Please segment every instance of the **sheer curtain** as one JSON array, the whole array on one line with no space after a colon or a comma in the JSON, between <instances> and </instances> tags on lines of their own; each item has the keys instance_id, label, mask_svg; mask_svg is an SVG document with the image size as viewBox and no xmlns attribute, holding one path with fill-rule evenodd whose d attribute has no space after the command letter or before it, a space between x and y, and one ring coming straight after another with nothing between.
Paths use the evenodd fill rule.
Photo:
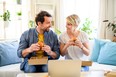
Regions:
<instances>
[{"instance_id":1,"label":"sheer curtain","mask_svg":"<svg viewBox=\"0 0 116 77\"><path fill-rule=\"evenodd\" d=\"M108 0L100 0L100 5L99 9L100 7L99 16L99 23L98 27L99 27L98 33L98 37L101 38L106 38L105 31L106 33L105 29L107 24L102 21L109 18L107 16L108 6L107 8L108 4Z\"/></svg>"},{"instance_id":2,"label":"sheer curtain","mask_svg":"<svg viewBox=\"0 0 116 77\"><path fill-rule=\"evenodd\" d=\"M98 37L104 39L112 39L113 35L113 31L112 33L111 29L107 29L106 27L108 24L108 22L102 22L105 20L109 20L109 22L112 22L112 20L114 16L114 11L113 13L114 9L113 10L114 6L113 8L114 4L114 2L113 4L114 0L100 0L99 14L99 23L98 28L99 26L98 33Z\"/></svg>"}]
</instances>

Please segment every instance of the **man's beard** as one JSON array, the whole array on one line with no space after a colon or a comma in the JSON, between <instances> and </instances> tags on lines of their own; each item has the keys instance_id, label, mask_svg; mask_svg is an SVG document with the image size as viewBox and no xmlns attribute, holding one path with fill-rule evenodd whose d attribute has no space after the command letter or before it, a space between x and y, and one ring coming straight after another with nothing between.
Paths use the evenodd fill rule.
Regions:
<instances>
[{"instance_id":1,"label":"man's beard","mask_svg":"<svg viewBox=\"0 0 116 77\"><path fill-rule=\"evenodd\" d=\"M48 32L50 30L49 27L45 29L45 32Z\"/></svg>"}]
</instances>

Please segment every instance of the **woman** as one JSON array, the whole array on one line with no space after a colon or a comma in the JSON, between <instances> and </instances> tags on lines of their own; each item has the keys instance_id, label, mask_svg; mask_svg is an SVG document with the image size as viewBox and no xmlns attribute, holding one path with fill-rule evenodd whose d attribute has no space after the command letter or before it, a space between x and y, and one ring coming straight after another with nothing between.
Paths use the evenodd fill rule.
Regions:
<instances>
[{"instance_id":1,"label":"woman","mask_svg":"<svg viewBox=\"0 0 116 77\"><path fill-rule=\"evenodd\" d=\"M89 54L89 41L87 36L85 32L77 30L76 29L78 26L80 22L80 18L76 15L75 14L68 16L66 19L66 28L67 30L59 36L60 46L61 55L66 57L64 58L67 59L81 59L83 56L84 55L88 56Z\"/></svg>"}]
</instances>

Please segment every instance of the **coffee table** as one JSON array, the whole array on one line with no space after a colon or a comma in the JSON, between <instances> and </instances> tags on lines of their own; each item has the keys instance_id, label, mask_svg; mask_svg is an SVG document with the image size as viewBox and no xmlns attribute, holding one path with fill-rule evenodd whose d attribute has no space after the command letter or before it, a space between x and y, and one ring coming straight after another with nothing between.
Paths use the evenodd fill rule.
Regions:
<instances>
[{"instance_id":1,"label":"coffee table","mask_svg":"<svg viewBox=\"0 0 116 77\"><path fill-rule=\"evenodd\" d=\"M102 71L98 70L100 71L91 71L85 72L81 72L81 77L105 77L104 74L106 72ZM16 76L18 77L45 77L49 74L47 73L21 73Z\"/></svg>"}]
</instances>

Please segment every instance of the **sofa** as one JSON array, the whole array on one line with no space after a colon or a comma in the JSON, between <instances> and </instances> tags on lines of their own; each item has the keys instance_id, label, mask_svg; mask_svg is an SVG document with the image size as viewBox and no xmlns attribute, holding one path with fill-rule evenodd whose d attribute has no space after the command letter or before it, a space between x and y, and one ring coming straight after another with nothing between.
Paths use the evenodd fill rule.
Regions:
<instances>
[{"instance_id":1,"label":"sofa","mask_svg":"<svg viewBox=\"0 0 116 77\"><path fill-rule=\"evenodd\" d=\"M112 40L104 39L106 40L102 39L98 39L94 38L96 39L90 41L90 50L91 52L89 58L87 59L92 61L92 67L91 65L90 70L97 70L112 71L116 71L116 43L111 41Z\"/></svg>"},{"instance_id":2,"label":"sofa","mask_svg":"<svg viewBox=\"0 0 116 77\"><path fill-rule=\"evenodd\" d=\"M3 40L1 41L0 42L0 77L16 77L17 74L22 73L24 72L20 70L20 64L22 61L22 59L17 56L18 41L19 40Z\"/></svg>"},{"instance_id":3,"label":"sofa","mask_svg":"<svg viewBox=\"0 0 116 77\"><path fill-rule=\"evenodd\" d=\"M95 40L91 40L90 43L90 52L91 50L90 56L85 56L84 55L83 60L91 60L92 62L92 66L89 67L89 70L101 70L110 71L115 70L116 72L116 43L109 41L101 39L93 39ZM0 77L15 77L18 76L16 75L20 73L24 73L24 72L20 70L20 65L22 61L22 60L20 57L19 59L17 55L18 41L16 40L10 40L5 41L0 41ZM60 60L64 60L64 57L61 56L59 59Z\"/></svg>"}]
</instances>

